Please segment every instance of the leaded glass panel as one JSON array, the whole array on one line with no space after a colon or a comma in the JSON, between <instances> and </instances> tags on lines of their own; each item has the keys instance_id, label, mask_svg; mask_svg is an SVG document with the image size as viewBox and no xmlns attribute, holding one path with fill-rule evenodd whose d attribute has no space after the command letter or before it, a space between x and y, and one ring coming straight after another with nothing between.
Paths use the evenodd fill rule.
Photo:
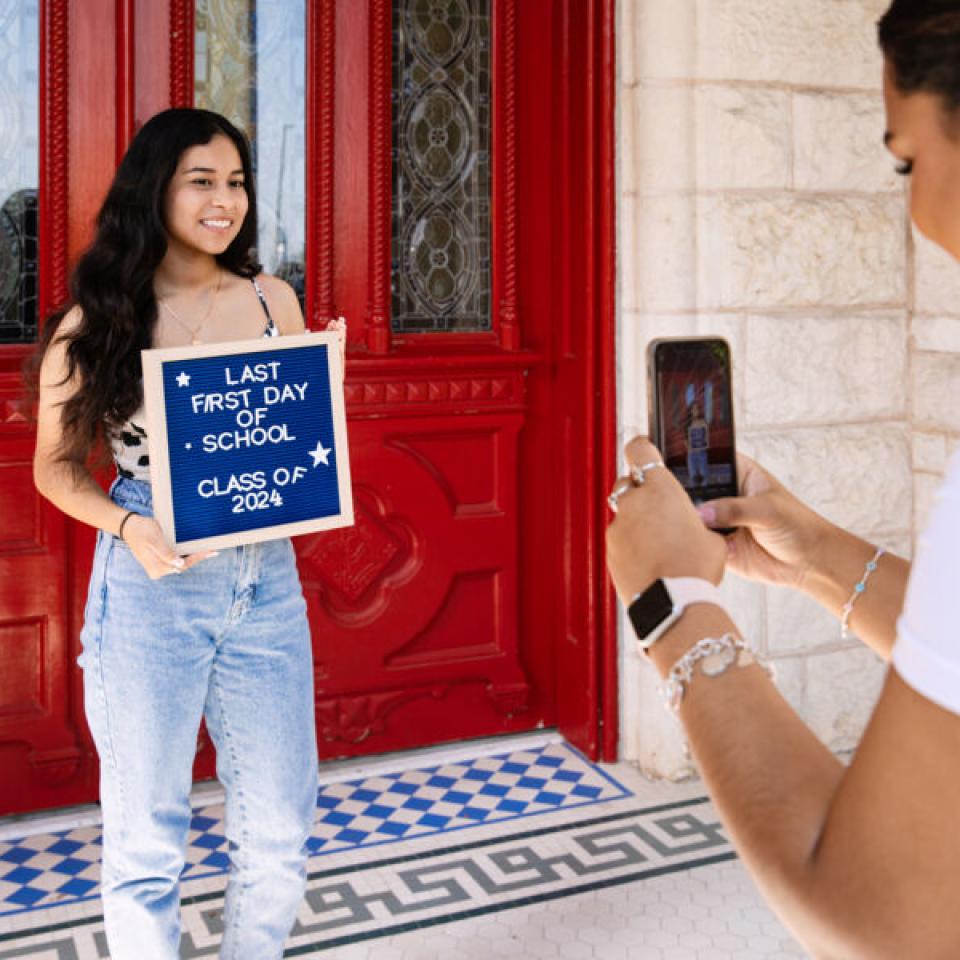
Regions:
<instances>
[{"instance_id":1,"label":"leaded glass panel","mask_svg":"<svg viewBox=\"0 0 960 960\"><path fill-rule=\"evenodd\" d=\"M195 104L225 115L248 135L252 148L258 198L258 255L266 270L289 281L303 303L305 246L305 101L306 65L304 0L197 0L195 15Z\"/></svg>"},{"instance_id":2,"label":"leaded glass panel","mask_svg":"<svg viewBox=\"0 0 960 960\"><path fill-rule=\"evenodd\" d=\"M39 0L0 0L0 343L34 342L37 333L38 255L38 224L37 195L39 172Z\"/></svg>"},{"instance_id":3,"label":"leaded glass panel","mask_svg":"<svg viewBox=\"0 0 960 960\"><path fill-rule=\"evenodd\" d=\"M489 0L393 0L393 198L392 221L392 327L398 333L487 331L491 329L490 198L491 57Z\"/></svg>"}]
</instances>

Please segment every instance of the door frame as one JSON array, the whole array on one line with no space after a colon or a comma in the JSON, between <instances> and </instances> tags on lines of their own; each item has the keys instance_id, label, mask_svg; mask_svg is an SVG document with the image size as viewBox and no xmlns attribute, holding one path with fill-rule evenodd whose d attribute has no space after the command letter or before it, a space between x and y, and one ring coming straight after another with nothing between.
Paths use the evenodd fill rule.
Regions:
<instances>
[{"instance_id":1,"label":"door frame","mask_svg":"<svg viewBox=\"0 0 960 960\"><path fill-rule=\"evenodd\" d=\"M586 613L578 643L561 643L557 655L556 694L560 732L594 759L615 760L619 734L617 608L604 563L605 495L615 477L617 434L615 328L616 247L615 242L615 0L564 0L554 39L562 62L557 71L559 96L553 104L563 157L556 196L562 233L554 277L567 294L559 300L565 313L589 331L587 366L580 392L589 457L561 467L579 477L568 489L568 507L582 515L585 551L573 560L563 590L583 594ZM139 6L132 0L82 0L41 0L40 157L40 257L39 302L41 318L66 299L68 270L88 241L90 223L138 120L165 107L192 102L193 66L181 38L193 30L193 0L162 0ZM325 216L332 195L333 117L325 100L310 93L306 106L311 133L308 149L308 174L321 188L308 199L308 245L319 251L331 250L332 216ZM69 626L68 663L76 659L94 533L59 516L50 520L65 524ZM310 33L308 92L330 82L336 38L333 26L336 0L308 0L308 22L318 24ZM334 314L332 257L316 256L308 290L307 314L310 327L320 326ZM70 712L84 733L81 677L74 669L69 685ZM0 369L10 386L29 348L5 349ZM83 760L78 790L95 790L95 765ZM23 417L22 401L11 393L5 407L8 421ZM96 122L70 123L81 111ZM155 44L167 29L169 45Z\"/></svg>"}]
</instances>

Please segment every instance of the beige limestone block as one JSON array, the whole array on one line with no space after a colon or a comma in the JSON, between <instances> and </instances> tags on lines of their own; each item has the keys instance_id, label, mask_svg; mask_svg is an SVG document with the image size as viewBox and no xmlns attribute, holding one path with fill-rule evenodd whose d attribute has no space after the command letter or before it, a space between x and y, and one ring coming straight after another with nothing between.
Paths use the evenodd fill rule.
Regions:
<instances>
[{"instance_id":1,"label":"beige limestone block","mask_svg":"<svg viewBox=\"0 0 960 960\"><path fill-rule=\"evenodd\" d=\"M694 88L687 86L643 83L629 91L627 98L633 129L633 153L625 159L623 188L645 194L657 194L694 189L696 154L694 142Z\"/></svg>"},{"instance_id":2,"label":"beige limestone block","mask_svg":"<svg viewBox=\"0 0 960 960\"><path fill-rule=\"evenodd\" d=\"M936 432L960 433L960 354L916 352L913 357L912 370L914 426L921 431Z\"/></svg>"},{"instance_id":3,"label":"beige limestone block","mask_svg":"<svg viewBox=\"0 0 960 960\"><path fill-rule=\"evenodd\" d=\"M878 533L872 541L878 546L882 546L888 551L897 556L907 559L911 559L913 552L913 531L909 530L896 533Z\"/></svg>"},{"instance_id":4,"label":"beige limestone block","mask_svg":"<svg viewBox=\"0 0 960 960\"><path fill-rule=\"evenodd\" d=\"M960 354L960 316L940 315L918 315L914 316L911 326L914 346L916 350Z\"/></svg>"},{"instance_id":5,"label":"beige limestone block","mask_svg":"<svg viewBox=\"0 0 960 960\"><path fill-rule=\"evenodd\" d=\"M623 18L624 34L618 34L625 60L623 75L626 81L654 78L684 79L694 77L696 36L695 21L695 0L621 0L620 11L630 10Z\"/></svg>"},{"instance_id":6,"label":"beige limestone block","mask_svg":"<svg viewBox=\"0 0 960 960\"><path fill-rule=\"evenodd\" d=\"M946 468L948 454L946 437L942 434L914 432L912 436L913 462L914 470L941 476Z\"/></svg>"},{"instance_id":7,"label":"beige limestone block","mask_svg":"<svg viewBox=\"0 0 960 960\"><path fill-rule=\"evenodd\" d=\"M800 92L795 95L793 104L795 148L794 153L794 187L799 190L830 191L903 192L903 179L896 174L894 160L881 142L886 125L881 94L823 93Z\"/></svg>"},{"instance_id":8,"label":"beige limestone block","mask_svg":"<svg viewBox=\"0 0 960 960\"><path fill-rule=\"evenodd\" d=\"M915 259L915 308L917 313L951 316L960 316L960 264L948 253L913 228ZM918 320L914 329L921 349L957 349L956 324L947 324L938 331L923 320Z\"/></svg>"},{"instance_id":9,"label":"beige limestone block","mask_svg":"<svg viewBox=\"0 0 960 960\"><path fill-rule=\"evenodd\" d=\"M698 77L706 79L730 79L828 87L853 87L876 89L880 83L882 63L876 40L876 21L887 4L884 0L748 0L697 0Z\"/></svg>"},{"instance_id":10,"label":"beige limestone block","mask_svg":"<svg viewBox=\"0 0 960 960\"><path fill-rule=\"evenodd\" d=\"M622 309L629 311L637 309L639 301L639 287L641 276L639 267L638 248L638 238L639 228L636 197L620 193L618 199L617 208L617 277Z\"/></svg>"},{"instance_id":11,"label":"beige limestone block","mask_svg":"<svg viewBox=\"0 0 960 960\"><path fill-rule=\"evenodd\" d=\"M850 750L857 746L881 692L886 674L886 664L866 647L859 647L810 657L807 662L806 720L816 735L834 751Z\"/></svg>"},{"instance_id":12,"label":"beige limestone block","mask_svg":"<svg viewBox=\"0 0 960 960\"><path fill-rule=\"evenodd\" d=\"M878 418L905 419L907 415L907 321L903 314L878 313L861 316L752 316L747 319L746 394L747 426L819 422L847 422Z\"/></svg>"},{"instance_id":13,"label":"beige limestone block","mask_svg":"<svg viewBox=\"0 0 960 960\"><path fill-rule=\"evenodd\" d=\"M931 510L942 483L942 477L937 475L922 473L917 473L914 477L914 529L918 537L926 528Z\"/></svg>"},{"instance_id":14,"label":"beige limestone block","mask_svg":"<svg viewBox=\"0 0 960 960\"><path fill-rule=\"evenodd\" d=\"M781 694L802 719L806 718L807 657L798 656L788 657L771 658L769 662L774 671L774 683Z\"/></svg>"},{"instance_id":15,"label":"beige limestone block","mask_svg":"<svg viewBox=\"0 0 960 960\"><path fill-rule=\"evenodd\" d=\"M637 0L618 0L615 11L616 58L617 62L618 81L621 96L624 88L636 84L639 79L639 67L637 55L637 46L639 39L637 28L637 16L638 4Z\"/></svg>"},{"instance_id":16,"label":"beige limestone block","mask_svg":"<svg viewBox=\"0 0 960 960\"><path fill-rule=\"evenodd\" d=\"M658 691L660 681L657 672L648 661L637 654L633 644L627 644L628 651L621 661L621 714L622 718L620 752L623 759L640 767L645 774L658 779L683 780L695 775L695 767L688 753L685 734L676 716L665 705ZM629 624L623 616L621 624L622 636L633 636Z\"/></svg>"},{"instance_id":17,"label":"beige limestone block","mask_svg":"<svg viewBox=\"0 0 960 960\"><path fill-rule=\"evenodd\" d=\"M898 197L886 195L875 197L776 194L768 195L706 196L698 205L698 261L700 302L706 308L898 305L905 303L903 206Z\"/></svg>"},{"instance_id":18,"label":"beige limestone block","mask_svg":"<svg viewBox=\"0 0 960 960\"><path fill-rule=\"evenodd\" d=\"M744 579L728 571L720 587L721 595L725 606L747 643L762 656L768 651L766 621L767 588L763 585Z\"/></svg>"},{"instance_id":19,"label":"beige limestone block","mask_svg":"<svg viewBox=\"0 0 960 960\"><path fill-rule=\"evenodd\" d=\"M800 498L831 521L868 539L876 533L896 533L910 530L912 523L912 479L908 433L905 424L883 423L740 433L740 446Z\"/></svg>"},{"instance_id":20,"label":"beige limestone block","mask_svg":"<svg viewBox=\"0 0 960 960\"><path fill-rule=\"evenodd\" d=\"M646 312L682 311L695 309L697 298L697 241L695 227L696 200L690 195L669 195L657 197L642 197L637 204L638 237L636 270L638 277L638 308Z\"/></svg>"},{"instance_id":21,"label":"beige limestone block","mask_svg":"<svg viewBox=\"0 0 960 960\"><path fill-rule=\"evenodd\" d=\"M770 188L785 189L790 186L790 165L791 143L789 94L783 90L705 85L696 89L697 141L696 145L697 183L700 189Z\"/></svg>"},{"instance_id":22,"label":"beige limestone block","mask_svg":"<svg viewBox=\"0 0 960 960\"><path fill-rule=\"evenodd\" d=\"M782 587L771 587L768 592L767 605L767 621L768 649L771 656L804 654L825 647L836 647L841 641L839 621L815 601L798 591Z\"/></svg>"}]
</instances>

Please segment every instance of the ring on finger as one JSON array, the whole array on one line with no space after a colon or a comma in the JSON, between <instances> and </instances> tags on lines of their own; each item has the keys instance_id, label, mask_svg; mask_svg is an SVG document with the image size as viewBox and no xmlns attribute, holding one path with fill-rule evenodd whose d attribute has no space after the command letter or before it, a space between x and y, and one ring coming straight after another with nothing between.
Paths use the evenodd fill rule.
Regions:
<instances>
[{"instance_id":1,"label":"ring on finger","mask_svg":"<svg viewBox=\"0 0 960 960\"><path fill-rule=\"evenodd\" d=\"M630 466L630 477L634 486L643 486L646 480L646 474L651 471L657 468L662 468L666 465L661 461L651 461L641 466L633 465Z\"/></svg>"},{"instance_id":2,"label":"ring on finger","mask_svg":"<svg viewBox=\"0 0 960 960\"><path fill-rule=\"evenodd\" d=\"M629 478L624 477L618 479L607 499L608 505L613 513L617 513L619 506L619 500L623 495L634 487L633 481Z\"/></svg>"}]
</instances>

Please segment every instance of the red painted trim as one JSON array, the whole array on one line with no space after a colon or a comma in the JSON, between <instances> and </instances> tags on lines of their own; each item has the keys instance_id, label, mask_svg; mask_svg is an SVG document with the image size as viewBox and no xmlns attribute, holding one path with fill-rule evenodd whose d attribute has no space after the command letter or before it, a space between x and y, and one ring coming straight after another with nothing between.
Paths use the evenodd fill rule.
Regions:
<instances>
[{"instance_id":1,"label":"red painted trim","mask_svg":"<svg viewBox=\"0 0 960 960\"><path fill-rule=\"evenodd\" d=\"M371 0L370 17L370 94L369 117L370 128L369 227L369 270L368 311L366 339L368 349L375 354L386 354L390 348L391 225L392 125L391 97L392 77L391 41L392 31L392 9L387 0Z\"/></svg>"},{"instance_id":2,"label":"red painted trim","mask_svg":"<svg viewBox=\"0 0 960 960\"><path fill-rule=\"evenodd\" d=\"M494 35L499 40L494 45L494 89L501 92L494 103L495 119L493 127L494 226L493 243L496 278L495 289L499 287L498 310L499 339L502 347L514 351L520 346L520 328L518 322L517 265L517 119L516 58L517 9L514 0L499 0L494 9Z\"/></svg>"},{"instance_id":3,"label":"red painted trim","mask_svg":"<svg viewBox=\"0 0 960 960\"><path fill-rule=\"evenodd\" d=\"M40 193L39 296L40 324L57 304L65 301L67 294L67 262L69 183L69 48L68 44L69 22L68 0L41 0L40 44L42 63L40 82L40 104L39 131L41 148L39 160Z\"/></svg>"},{"instance_id":4,"label":"red painted trim","mask_svg":"<svg viewBox=\"0 0 960 960\"><path fill-rule=\"evenodd\" d=\"M583 305L592 315L590 326L592 335L585 350L590 366L585 378L584 400L597 394L603 383L601 372L604 343L598 326L597 293L598 287L597 264L599 258L597 224L599 212L597 182L597 109L595 101L597 73L596 48L598 3L592 2L586 6L584 17L586 62L583 80L583 144L571 144L581 155L581 186L584 198L583 223L586 239L582 247ZM596 699L592 705L596 713L590 734L591 757L597 758L600 753L605 700L611 691L606 688L603 670L603 629L602 610L607 581L602 549L604 522L591 510L585 519L586 540L594 549L589 577L592 587L588 602L588 617L593 648L593 660L590 666L590 675ZM601 451L600 425L595 406L585 428L588 449ZM590 503L597 503L602 489L603 464L597 463L586 486Z\"/></svg>"},{"instance_id":5,"label":"red painted trim","mask_svg":"<svg viewBox=\"0 0 960 960\"><path fill-rule=\"evenodd\" d=\"M195 8L193 0L170 0L170 104L174 107L190 107L194 105L195 78L194 73L194 54Z\"/></svg>"},{"instance_id":6,"label":"red painted trim","mask_svg":"<svg viewBox=\"0 0 960 960\"><path fill-rule=\"evenodd\" d=\"M334 288L335 264L334 233L335 93L336 19L335 0L318 0L307 5L307 34L309 46L307 61L307 110L308 135L307 146L308 183L312 185L306 196L307 235L306 240L306 312L309 328L322 330L337 315Z\"/></svg>"},{"instance_id":7,"label":"red painted trim","mask_svg":"<svg viewBox=\"0 0 960 960\"><path fill-rule=\"evenodd\" d=\"M599 462L596 470L600 485L597 501L601 515L599 530L604 530L609 518L603 493L611 487L615 477L617 457L616 350L616 211L617 191L615 158L616 58L616 19L615 0L600 0L599 72L598 111L595 126L599 143L598 172L598 260L599 294L597 298L597 334L599 342L598 443ZM594 538L598 566L606 581L600 608L600 644L603 691L601 702L601 759L611 762L618 758L619 724L619 673L617 605L613 588L605 574L605 538L601 535Z\"/></svg>"},{"instance_id":8,"label":"red painted trim","mask_svg":"<svg viewBox=\"0 0 960 960\"><path fill-rule=\"evenodd\" d=\"M118 165L134 133L135 119L135 46L136 42L135 23L135 8L136 0L117 0L116 35L117 92L116 103L116 158Z\"/></svg>"}]
</instances>

